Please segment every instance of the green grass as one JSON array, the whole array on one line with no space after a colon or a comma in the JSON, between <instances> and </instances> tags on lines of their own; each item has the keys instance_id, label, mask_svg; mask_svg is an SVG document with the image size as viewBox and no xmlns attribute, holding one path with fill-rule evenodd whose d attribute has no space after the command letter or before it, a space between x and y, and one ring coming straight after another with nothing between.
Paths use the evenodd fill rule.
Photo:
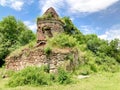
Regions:
<instances>
[{"instance_id":1,"label":"green grass","mask_svg":"<svg viewBox=\"0 0 120 90\"><path fill-rule=\"evenodd\" d=\"M0 90L120 90L120 72L116 73L105 73L101 72L103 73L99 73L91 75L90 76L89 78L81 79L78 80L75 84L71 84L65 85L56 84L49 86L45 85L47 86L33 87L29 86L25 86L13 88L6 87L5 85L9 80L9 78L4 79L0 79Z\"/></svg>"},{"instance_id":2,"label":"green grass","mask_svg":"<svg viewBox=\"0 0 120 90\"><path fill-rule=\"evenodd\" d=\"M15 56L19 56L22 52L22 50L27 49L33 49L35 47L36 43L35 39L34 41L33 41L29 43L24 46L22 46L15 50L10 53L9 57Z\"/></svg>"}]
</instances>

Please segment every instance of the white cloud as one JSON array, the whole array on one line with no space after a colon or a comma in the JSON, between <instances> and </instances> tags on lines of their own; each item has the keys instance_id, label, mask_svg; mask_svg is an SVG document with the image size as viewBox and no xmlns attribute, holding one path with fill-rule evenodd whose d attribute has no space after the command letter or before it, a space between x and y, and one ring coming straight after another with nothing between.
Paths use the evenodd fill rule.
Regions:
<instances>
[{"instance_id":1,"label":"white cloud","mask_svg":"<svg viewBox=\"0 0 120 90\"><path fill-rule=\"evenodd\" d=\"M20 11L22 8L24 4L25 3L21 0L0 0L0 5L5 7L5 6L15 9L15 10Z\"/></svg>"},{"instance_id":2,"label":"white cloud","mask_svg":"<svg viewBox=\"0 0 120 90\"><path fill-rule=\"evenodd\" d=\"M0 5L5 6L7 2L6 0L0 0Z\"/></svg>"},{"instance_id":3,"label":"white cloud","mask_svg":"<svg viewBox=\"0 0 120 90\"><path fill-rule=\"evenodd\" d=\"M9 7L13 9L18 11L22 10L23 7L25 3L28 4L32 4L33 2L33 0L29 1L30 0L0 0L0 5L4 7Z\"/></svg>"},{"instance_id":4,"label":"white cloud","mask_svg":"<svg viewBox=\"0 0 120 90\"><path fill-rule=\"evenodd\" d=\"M36 32L37 27L35 22L25 21L24 22L24 23L27 27L28 25L28 29L29 28L34 32Z\"/></svg>"},{"instance_id":5,"label":"white cloud","mask_svg":"<svg viewBox=\"0 0 120 90\"><path fill-rule=\"evenodd\" d=\"M70 10L76 13L79 12L86 12L90 13L95 12L106 9L107 8L116 2L120 0L76 0L78 1L72 0L65 0L67 1L69 6L70 6Z\"/></svg>"},{"instance_id":6,"label":"white cloud","mask_svg":"<svg viewBox=\"0 0 120 90\"><path fill-rule=\"evenodd\" d=\"M120 0L76 0L78 1L74 0L39 0L40 4L40 9L42 6L42 14L47 8L52 7L53 7L57 10L58 10L62 7L64 7L65 9L65 6L67 11L68 11L72 13L77 13L81 12L88 13L98 12L98 11L106 9L110 6L117 2L118 1Z\"/></svg>"},{"instance_id":7,"label":"white cloud","mask_svg":"<svg viewBox=\"0 0 120 90\"><path fill-rule=\"evenodd\" d=\"M80 31L82 31L84 35L85 34L97 34L99 38L107 40L110 40L108 41L115 39L115 38L120 39L120 24L116 24L118 25L113 25L113 26L106 30L104 31L107 31L103 34L99 34L102 32L100 32L101 28L100 27L96 27L89 25L84 25L79 27Z\"/></svg>"},{"instance_id":8,"label":"white cloud","mask_svg":"<svg viewBox=\"0 0 120 90\"><path fill-rule=\"evenodd\" d=\"M120 25L114 25L109 29L104 33L104 34L99 36L101 39L112 40L116 38L120 39Z\"/></svg>"},{"instance_id":9,"label":"white cloud","mask_svg":"<svg viewBox=\"0 0 120 90\"><path fill-rule=\"evenodd\" d=\"M79 27L80 31L81 31L85 34L95 34L99 32L100 28L98 27L94 27L93 29L93 26L89 25L84 25Z\"/></svg>"},{"instance_id":10,"label":"white cloud","mask_svg":"<svg viewBox=\"0 0 120 90\"><path fill-rule=\"evenodd\" d=\"M58 11L58 9L64 6L64 1L66 0L39 0L41 11L41 13L45 12L49 7L53 7L54 8Z\"/></svg>"},{"instance_id":11,"label":"white cloud","mask_svg":"<svg viewBox=\"0 0 120 90\"><path fill-rule=\"evenodd\" d=\"M24 3L20 1L16 1L10 5L12 6L10 7L14 8L14 9L19 11L20 10L21 10Z\"/></svg>"}]
</instances>

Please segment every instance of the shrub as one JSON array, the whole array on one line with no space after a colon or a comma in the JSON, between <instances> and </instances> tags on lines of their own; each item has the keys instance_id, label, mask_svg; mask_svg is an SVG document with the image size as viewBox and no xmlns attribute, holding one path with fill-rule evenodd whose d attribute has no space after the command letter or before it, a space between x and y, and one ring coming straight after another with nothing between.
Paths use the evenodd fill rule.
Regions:
<instances>
[{"instance_id":1,"label":"shrub","mask_svg":"<svg viewBox=\"0 0 120 90\"><path fill-rule=\"evenodd\" d=\"M66 56L66 60L70 60L72 63L74 58L73 54L69 54Z\"/></svg>"},{"instance_id":2,"label":"shrub","mask_svg":"<svg viewBox=\"0 0 120 90\"><path fill-rule=\"evenodd\" d=\"M92 71L89 65L83 65L85 66L81 66L79 73L80 74L84 75L88 75L92 73Z\"/></svg>"},{"instance_id":3,"label":"shrub","mask_svg":"<svg viewBox=\"0 0 120 90\"><path fill-rule=\"evenodd\" d=\"M55 74L50 74L50 80L54 82L56 82L56 78Z\"/></svg>"},{"instance_id":4,"label":"shrub","mask_svg":"<svg viewBox=\"0 0 120 90\"><path fill-rule=\"evenodd\" d=\"M43 66L44 69L43 70L47 73L49 73L50 67L49 65L47 65Z\"/></svg>"},{"instance_id":5,"label":"shrub","mask_svg":"<svg viewBox=\"0 0 120 90\"><path fill-rule=\"evenodd\" d=\"M67 35L63 33L63 34L56 35L56 36L48 40L49 44L54 47L58 47L62 48L67 47L75 47L76 45L76 41L77 43L76 39L71 36Z\"/></svg>"},{"instance_id":6,"label":"shrub","mask_svg":"<svg viewBox=\"0 0 120 90\"><path fill-rule=\"evenodd\" d=\"M4 65L1 69L0 67L0 78L2 78L11 77L15 72L16 71L10 70L5 69Z\"/></svg>"},{"instance_id":7,"label":"shrub","mask_svg":"<svg viewBox=\"0 0 120 90\"><path fill-rule=\"evenodd\" d=\"M53 50L49 47L45 47L44 50L44 51L46 55L50 55L50 54L52 51Z\"/></svg>"},{"instance_id":8,"label":"shrub","mask_svg":"<svg viewBox=\"0 0 120 90\"><path fill-rule=\"evenodd\" d=\"M119 66L115 59L111 57L106 56L106 57L100 59L102 60L98 61L96 61L102 64L98 67L100 67L100 70L110 72L115 72L119 71Z\"/></svg>"},{"instance_id":9,"label":"shrub","mask_svg":"<svg viewBox=\"0 0 120 90\"><path fill-rule=\"evenodd\" d=\"M54 82L58 82L60 84L67 84L71 83L71 79L70 74L63 69L59 68L58 70L58 74L51 73L47 73L45 67L43 66L39 67L28 67L20 71L15 73L11 76L9 81L7 85L11 87L21 86L28 85L38 86L43 85L50 85Z\"/></svg>"},{"instance_id":10,"label":"shrub","mask_svg":"<svg viewBox=\"0 0 120 90\"><path fill-rule=\"evenodd\" d=\"M58 70L58 82L61 84L69 84L71 82L71 78L68 72L67 73L64 69L60 68Z\"/></svg>"},{"instance_id":11,"label":"shrub","mask_svg":"<svg viewBox=\"0 0 120 90\"><path fill-rule=\"evenodd\" d=\"M38 67L28 67L16 73L11 77L9 83L8 81L8 86L13 87L27 85L36 85L34 86L43 85L50 85L51 83L50 79L50 75L48 73L44 72L44 70L42 68Z\"/></svg>"},{"instance_id":12,"label":"shrub","mask_svg":"<svg viewBox=\"0 0 120 90\"><path fill-rule=\"evenodd\" d=\"M84 67L83 68L85 69L82 71L86 72L88 69L88 71L95 72L101 71L110 72L115 72L119 71L118 67L119 69L119 66L115 59L111 57L107 56L103 55L105 54L100 53L99 56L97 56L93 53L87 51L85 54L84 59L84 66L86 65L89 67L87 69Z\"/></svg>"}]
</instances>

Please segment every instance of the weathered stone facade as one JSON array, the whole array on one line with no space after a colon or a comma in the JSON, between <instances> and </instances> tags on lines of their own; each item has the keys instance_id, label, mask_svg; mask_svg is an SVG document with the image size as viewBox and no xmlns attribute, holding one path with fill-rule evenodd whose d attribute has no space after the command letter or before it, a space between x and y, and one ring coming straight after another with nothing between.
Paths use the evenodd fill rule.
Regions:
<instances>
[{"instance_id":1,"label":"weathered stone facade","mask_svg":"<svg viewBox=\"0 0 120 90\"><path fill-rule=\"evenodd\" d=\"M54 33L59 33L64 32L64 28L62 27L64 27L64 23L60 20L58 15L55 10L51 7L52 8L50 8L44 13L42 17L37 19L37 43L40 44L45 44L46 42L46 38L48 37L49 38L54 36L56 34Z\"/></svg>"},{"instance_id":2,"label":"weathered stone facade","mask_svg":"<svg viewBox=\"0 0 120 90\"><path fill-rule=\"evenodd\" d=\"M46 55L46 53L44 51L44 45L45 47L47 37L49 38L55 36L53 35L57 35L54 33L60 33L64 32L64 23L60 20L58 15L53 8L50 8L42 15L46 18L38 18L37 21L37 47L34 47L32 50L28 49L23 49L20 54L12 56L8 56L5 60L6 68L8 69L17 71L22 69L28 66L35 66L48 65L50 68L50 72L57 72L57 68L63 66L68 70L70 70L74 68L78 63L78 53L77 51L73 51L69 49L63 49L51 50L53 51L49 54L51 55ZM47 15L47 19L46 17Z\"/></svg>"},{"instance_id":3,"label":"weathered stone facade","mask_svg":"<svg viewBox=\"0 0 120 90\"><path fill-rule=\"evenodd\" d=\"M49 56L46 54L45 53L43 49L39 48L32 50L27 49L22 51L18 56L14 56L8 57L6 59L6 68L8 69L17 71L22 69L28 66L34 66L49 65L50 69L50 72L52 72L56 73L58 68L59 67L63 67L67 69L68 70L74 69L75 65L79 64L78 63L78 53L75 52L71 50L67 49L61 49L53 50ZM71 57L72 54L72 61L70 57Z\"/></svg>"}]
</instances>

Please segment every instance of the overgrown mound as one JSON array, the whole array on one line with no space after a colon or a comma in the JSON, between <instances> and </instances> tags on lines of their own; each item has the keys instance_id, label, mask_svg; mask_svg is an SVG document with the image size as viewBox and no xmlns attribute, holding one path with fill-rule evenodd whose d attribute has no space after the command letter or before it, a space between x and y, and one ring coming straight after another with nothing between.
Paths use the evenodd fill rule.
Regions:
<instances>
[{"instance_id":1,"label":"overgrown mound","mask_svg":"<svg viewBox=\"0 0 120 90\"><path fill-rule=\"evenodd\" d=\"M94 34L87 35L83 35L74 25L71 20L67 17L65 17L61 19L65 24L64 31L65 31L64 34L55 35L55 37L51 37L53 38L47 40L47 44L44 48L44 52L49 56L49 55L53 49L58 48L56 49L62 48L62 49L66 48L71 49L77 49L76 52L78 51L79 53L79 65L80 65L77 69L75 68L74 72L77 74L84 74L84 75L96 72L104 71L107 72L115 72L119 71L120 59L120 41L119 39L115 39L111 41L101 40L103 39L98 38L98 36ZM13 26L15 25L15 27L6 28L9 27L7 26L4 28L0 27L1 32L0 33L1 37L0 42L2 43L0 46L0 59L2 62L4 58L11 52L10 56L15 56L20 55L16 49L18 45L19 47L26 44L33 40L35 39L30 39L24 36L34 37L33 33L31 34L27 34L25 30L22 31L22 29L27 29L25 27L24 25L21 26L24 26L24 28L23 27L19 27L21 33L19 33L19 30L15 28L21 25L20 23L18 24L20 25L16 26L16 21L14 18L10 18L11 22L9 26ZM34 47L35 43L31 43L33 44L30 44L26 47L29 49ZM5 21L2 21L0 24L2 27L2 24L6 24L8 20L5 19ZM7 30L14 30L12 31L17 33L13 34L10 33L12 32ZM72 55L68 57L71 61L72 63ZM23 49L20 49L24 47L22 47L19 49L20 53ZM16 42L16 40L18 41L20 42ZM13 50L15 50L15 51L13 53ZM14 37L15 34L15 38ZM35 60L34 58L33 60ZM13 19L13 22L12 20ZM14 22L15 20L15 23ZM5 35L2 35L3 34ZM19 36L20 35L20 38ZM25 39L27 40L24 40ZM7 41L9 42L6 42ZM19 45L20 43L20 46Z\"/></svg>"},{"instance_id":2,"label":"overgrown mound","mask_svg":"<svg viewBox=\"0 0 120 90\"><path fill-rule=\"evenodd\" d=\"M117 40L114 40L109 43L107 41L99 39L96 35L87 35L85 36L80 33L73 34L73 35L63 33L61 34L55 35L55 37L53 37L47 40L47 44L44 48L44 50L45 54L49 55L50 54L52 50L60 49L60 48L64 50L67 48L68 49L73 49L73 51L77 50L79 55L78 54L79 62L79 66L78 68L74 70L77 74L91 74L91 73L103 71L108 72L115 72L119 71L119 55L120 51L118 47L117 48L118 42ZM36 42L33 42L26 46L32 49L34 47L35 43ZM18 54L18 52L17 50L11 54L11 56L13 55L18 56L15 54ZM68 57L71 61L73 60L73 56L72 55ZM20 48L19 51L22 51ZM115 57L116 56L118 57Z\"/></svg>"}]
</instances>

